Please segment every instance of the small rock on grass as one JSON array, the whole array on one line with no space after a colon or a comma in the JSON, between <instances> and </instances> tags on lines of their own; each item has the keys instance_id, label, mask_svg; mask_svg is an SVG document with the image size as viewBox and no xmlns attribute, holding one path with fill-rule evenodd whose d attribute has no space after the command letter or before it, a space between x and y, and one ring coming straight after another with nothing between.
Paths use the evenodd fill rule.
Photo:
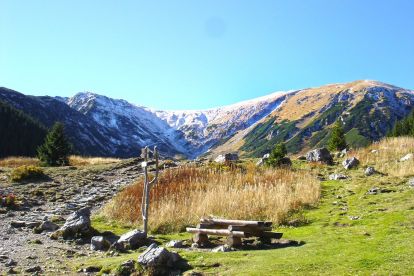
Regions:
<instances>
[{"instance_id":1,"label":"small rock on grass","mask_svg":"<svg viewBox=\"0 0 414 276\"><path fill-rule=\"evenodd\" d=\"M353 158L348 158L345 160L344 160L342 164L343 166L346 170L354 168L358 166L359 164L359 160L355 157L351 157Z\"/></svg>"},{"instance_id":2,"label":"small rock on grass","mask_svg":"<svg viewBox=\"0 0 414 276\"><path fill-rule=\"evenodd\" d=\"M329 180L337 180L345 179L349 178L345 175L341 174L333 174L329 175Z\"/></svg>"},{"instance_id":3,"label":"small rock on grass","mask_svg":"<svg viewBox=\"0 0 414 276\"><path fill-rule=\"evenodd\" d=\"M365 173L366 176L370 176L376 173L376 170L372 167L367 167L364 173Z\"/></svg>"},{"instance_id":4,"label":"small rock on grass","mask_svg":"<svg viewBox=\"0 0 414 276\"><path fill-rule=\"evenodd\" d=\"M169 241L166 245L166 247L173 248L182 248L183 246L183 241L181 240L173 240Z\"/></svg>"},{"instance_id":5,"label":"small rock on grass","mask_svg":"<svg viewBox=\"0 0 414 276\"><path fill-rule=\"evenodd\" d=\"M42 268L39 266L32 266L34 267L30 267L25 270L25 272L31 273L34 272L38 272L42 271Z\"/></svg>"},{"instance_id":6,"label":"small rock on grass","mask_svg":"<svg viewBox=\"0 0 414 276\"><path fill-rule=\"evenodd\" d=\"M90 245L91 250L106 250L110 247L110 243L102 236L93 236L91 240L91 247Z\"/></svg>"}]
</instances>

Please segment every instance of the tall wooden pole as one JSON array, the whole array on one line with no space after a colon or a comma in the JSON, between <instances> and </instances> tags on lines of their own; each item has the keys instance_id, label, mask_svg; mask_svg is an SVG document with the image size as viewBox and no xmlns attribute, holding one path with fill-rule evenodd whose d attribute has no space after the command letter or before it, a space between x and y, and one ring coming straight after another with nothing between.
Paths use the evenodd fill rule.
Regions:
<instances>
[{"instance_id":1,"label":"tall wooden pole","mask_svg":"<svg viewBox=\"0 0 414 276\"><path fill-rule=\"evenodd\" d=\"M144 170L144 188L142 202L141 207L144 230L145 235L149 234L148 233L148 219L150 200L150 191L152 187L152 186L156 184L158 180L158 153L157 148L155 145L153 153L155 160L155 176L151 181L149 180L148 171L148 167L149 151L148 147L145 147L144 152L144 161L142 164L142 166Z\"/></svg>"}]
</instances>

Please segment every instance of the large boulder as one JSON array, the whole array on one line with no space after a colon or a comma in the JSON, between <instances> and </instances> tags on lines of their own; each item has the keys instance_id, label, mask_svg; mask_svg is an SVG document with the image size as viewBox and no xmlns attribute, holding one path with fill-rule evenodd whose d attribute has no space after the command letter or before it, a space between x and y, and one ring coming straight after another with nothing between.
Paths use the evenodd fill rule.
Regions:
<instances>
[{"instance_id":1,"label":"large boulder","mask_svg":"<svg viewBox=\"0 0 414 276\"><path fill-rule=\"evenodd\" d=\"M155 275L167 275L171 272L177 270L182 259L178 254L173 252L169 252L168 250L163 247L158 246L157 244L153 243L138 257L138 263L143 267L151 271Z\"/></svg>"},{"instance_id":2,"label":"large boulder","mask_svg":"<svg viewBox=\"0 0 414 276\"><path fill-rule=\"evenodd\" d=\"M351 169L357 167L359 164L359 160L355 157L351 157L353 158L348 158L343 161L342 164L344 168L348 170L349 169Z\"/></svg>"},{"instance_id":3,"label":"large boulder","mask_svg":"<svg viewBox=\"0 0 414 276\"><path fill-rule=\"evenodd\" d=\"M120 248L134 249L144 245L146 244L148 240L146 235L143 231L136 229L122 235L118 240L115 247Z\"/></svg>"},{"instance_id":4,"label":"large boulder","mask_svg":"<svg viewBox=\"0 0 414 276\"><path fill-rule=\"evenodd\" d=\"M89 233L91 229L90 212L90 208L86 207L81 209L80 209L71 214L66 220L65 224L58 231L62 233L64 237L72 237L78 234L84 234Z\"/></svg>"},{"instance_id":5,"label":"large boulder","mask_svg":"<svg viewBox=\"0 0 414 276\"><path fill-rule=\"evenodd\" d=\"M328 149L324 148L317 148L319 149L315 149L307 153L306 158L307 161L310 162L317 162L324 163L329 165L333 164L333 159Z\"/></svg>"},{"instance_id":6,"label":"large boulder","mask_svg":"<svg viewBox=\"0 0 414 276\"><path fill-rule=\"evenodd\" d=\"M229 162L233 162L238 160L239 158L237 153L228 153L217 156L214 160L215 162L223 164L224 163Z\"/></svg>"}]
</instances>

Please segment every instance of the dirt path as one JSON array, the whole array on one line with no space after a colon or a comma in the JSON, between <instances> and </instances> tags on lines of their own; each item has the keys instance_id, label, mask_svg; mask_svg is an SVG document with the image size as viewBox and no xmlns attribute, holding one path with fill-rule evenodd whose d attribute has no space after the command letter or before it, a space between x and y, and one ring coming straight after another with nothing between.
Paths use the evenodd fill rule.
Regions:
<instances>
[{"instance_id":1,"label":"dirt path","mask_svg":"<svg viewBox=\"0 0 414 276\"><path fill-rule=\"evenodd\" d=\"M96 212L100 207L123 187L133 182L141 173L140 160L135 159L112 165L107 165L73 168L75 167L53 168L48 168L45 173L51 178L42 182L19 184L10 184L7 178L8 169L0 168L0 192L7 193L13 193L25 204L18 210L12 210L0 209L0 276L14 271L28 275L35 274L35 272L24 272L29 269L34 270L39 266L42 270L41 274L57 275L64 274L73 274L65 264L68 258L98 254L90 250L88 245L78 245L71 243L64 243L50 239L49 233L35 234L29 223L42 221L46 219L63 219L77 209L87 206L92 207L92 212ZM18 225L12 226L12 222L21 222L25 222L26 226L20 228Z\"/></svg>"}]
</instances>

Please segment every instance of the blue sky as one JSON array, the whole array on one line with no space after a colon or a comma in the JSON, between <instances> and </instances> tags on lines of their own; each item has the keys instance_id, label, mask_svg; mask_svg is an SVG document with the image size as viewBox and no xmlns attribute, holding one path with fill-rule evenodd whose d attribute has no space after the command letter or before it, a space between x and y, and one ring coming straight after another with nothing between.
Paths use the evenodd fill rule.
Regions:
<instances>
[{"instance_id":1,"label":"blue sky","mask_svg":"<svg viewBox=\"0 0 414 276\"><path fill-rule=\"evenodd\" d=\"M116 98L122 98L134 103L162 109L198 109L224 105L268 94L275 91L303 88L338 82L346 82L359 79L376 79L414 90L414 0L357 0L221 1L116 1L96 0L46 1L0 0L0 85L28 94L69 96L81 91L90 91Z\"/></svg>"}]
</instances>

